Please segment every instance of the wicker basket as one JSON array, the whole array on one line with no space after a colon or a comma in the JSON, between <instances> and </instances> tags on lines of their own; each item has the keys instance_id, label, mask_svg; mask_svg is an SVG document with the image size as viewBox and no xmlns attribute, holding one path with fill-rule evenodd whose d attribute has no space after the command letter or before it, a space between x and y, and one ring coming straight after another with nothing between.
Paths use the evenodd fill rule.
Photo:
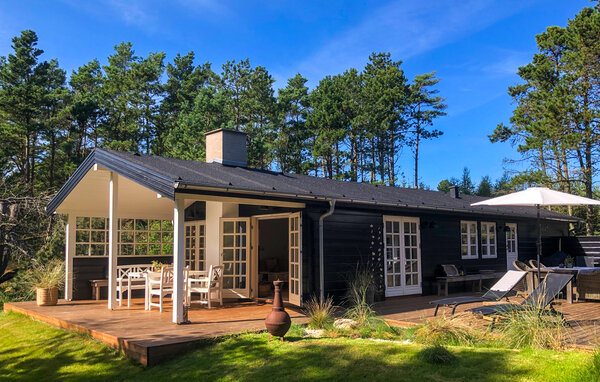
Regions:
<instances>
[{"instance_id":1,"label":"wicker basket","mask_svg":"<svg viewBox=\"0 0 600 382\"><path fill-rule=\"evenodd\" d=\"M38 306L52 306L57 304L58 298L58 288L54 287L55 288L36 288L36 301Z\"/></svg>"}]
</instances>

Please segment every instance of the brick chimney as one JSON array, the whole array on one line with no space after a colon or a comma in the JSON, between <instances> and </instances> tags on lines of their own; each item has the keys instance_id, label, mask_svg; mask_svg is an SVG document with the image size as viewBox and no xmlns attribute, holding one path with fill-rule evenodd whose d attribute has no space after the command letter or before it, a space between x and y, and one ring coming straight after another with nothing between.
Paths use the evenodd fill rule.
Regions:
<instances>
[{"instance_id":1,"label":"brick chimney","mask_svg":"<svg viewBox=\"0 0 600 382\"><path fill-rule=\"evenodd\" d=\"M205 133L206 147L206 162L210 163L214 162L232 166L247 167L246 133L228 129L218 129Z\"/></svg>"},{"instance_id":2,"label":"brick chimney","mask_svg":"<svg viewBox=\"0 0 600 382\"><path fill-rule=\"evenodd\" d=\"M450 186L449 192L450 196L450 197L455 198L459 198L459 187L455 186Z\"/></svg>"}]
</instances>

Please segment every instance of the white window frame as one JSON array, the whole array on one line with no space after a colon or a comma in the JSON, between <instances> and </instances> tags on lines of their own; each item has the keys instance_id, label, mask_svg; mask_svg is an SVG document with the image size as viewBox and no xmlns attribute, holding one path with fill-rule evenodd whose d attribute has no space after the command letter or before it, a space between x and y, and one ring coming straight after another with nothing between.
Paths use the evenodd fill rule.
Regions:
<instances>
[{"instance_id":1,"label":"white window frame","mask_svg":"<svg viewBox=\"0 0 600 382\"><path fill-rule=\"evenodd\" d=\"M497 241L498 243L498 236L496 230L496 222L481 222L481 235L482 259L492 259L497 258L498 250ZM494 232L494 242L492 245L489 241L489 236L490 232ZM491 254L492 247L494 250L494 255Z\"/></svg>"},{"instance_id":2,"label":"white window frame","mask_svg":"<svg viewBox=\"0 0 600 382\"><path fill-rule=\"evenodd\" d=\"M157 257L172 256L173 240L173 232L172 221L164 219L150 219L118 218L118 257ZM105 217L91 216L76 216L75 239L75 250L74 258L108 258L108 241L109 219ZM138 229L136 225L136 220L146 220L146 229ZM132 254L123 255L123 246L130 246L133 250ZM131 229L125 229L123 226L126 220L134 221ZM136 246L146 247L144 253L135 255ZM160 248L160 253L156 253L150 254L151 246ZM160 229L151 229L151 224L159 221ZM103 228L94 227L94 222L99 222L103 220ZM131 239L126 241L122 239L122 235L131 235ZM104 236L104 240L98 240L93 236ZM145 240L138 240L138 237L145 236ZM164 228L167 223L170 227ZM155 239L151 240L152 235Z\"/></svg>"},{"instance_id":3,"label":"white window frame","mask_svg":"<svg viewBox=\"0 0 600 382\"><path fill-rule=\"evenodd\" d=\"M460 221L460 250L462 259L478 259L478 229L476 221ZM474 224L475 230L475 243L472 243L471 240L473 233L471 229ZM467 233L463 234L462 229L463 224L467 224ZM467 238L467 244L464 244L461 242L464 234ZM465 256L463 253L463 247L466 245L467 249L467 253ZM475 246L475 253L470 252L473 245Z\"/></svg>"}]
</instances>

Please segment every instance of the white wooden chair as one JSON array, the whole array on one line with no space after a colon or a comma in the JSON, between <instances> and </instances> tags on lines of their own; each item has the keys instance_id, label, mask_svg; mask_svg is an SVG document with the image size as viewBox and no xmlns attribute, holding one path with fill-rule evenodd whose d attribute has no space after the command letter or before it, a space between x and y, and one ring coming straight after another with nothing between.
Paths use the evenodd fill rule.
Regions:
<instances>
[{"instance_id":1,"label":"white wooden chair","mask_svg":"<svg viewBox=\"0 0 600 382\"><path fill-rule=\"evenodd\" d=\"M148 272L146 276L146 310L151 310L151 306L158 306L161 313L163 310L163 301L166 296L173 294L173 267L163 267L160 272ZM158 302L153 302L151 298L158 297Z\"/></svg>"},{"instance_id":2,"label":"white wooden chair","mask_svg":"<svg viewBox=\"0 0 600 382\"><path fill-rule=\"evenodd\" d=\"M189 271L187 290L187 300L190 305L193 302L192 297L192 293L196 293L200 295L200 300L195 300L203 304L207 304L209 309L212 309L211 301L215 300L219 302L221 306L223 305L222 292L222 279L224 267L222 265L216 266L211 265L208 272L204 271Z\"/></svg>"},{"instance_id":3,"label":"white wooden chair","mask_svg":"<svg viewBox=\"0 0 600 382\"><path fill-rule=\"evenodd\" d=\"M131 290L145 290L146 286L146 282L143 274L153 269L151 264L137 264L135 265L125 265L117 266L117 299L121 307L124 293L127 293L128 302L126 306L130 307L131 297Z\"/></svg>"}]
</instances>

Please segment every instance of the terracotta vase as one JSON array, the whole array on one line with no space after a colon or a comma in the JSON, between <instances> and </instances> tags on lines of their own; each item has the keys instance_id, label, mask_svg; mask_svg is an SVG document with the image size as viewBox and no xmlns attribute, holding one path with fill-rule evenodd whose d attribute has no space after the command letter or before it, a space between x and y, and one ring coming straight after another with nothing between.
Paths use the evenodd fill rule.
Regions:
<instances>
[{"instance_id":1,"label":"terracotta vase","mask_svg":"<svg viewBox=\"0 0 600 382\"><path fill-rule=\"evenodd\" d=\"M267 316L265 320L265 325L269 334L270 332L269 340L270 342L272 336L279 337L283 342L283 337L287 332L291 325L291 320L283 305L280 288L282 281L278 280L273 282L275 288L275 292L272 311Z\"/></svg>"}]
</instances>

